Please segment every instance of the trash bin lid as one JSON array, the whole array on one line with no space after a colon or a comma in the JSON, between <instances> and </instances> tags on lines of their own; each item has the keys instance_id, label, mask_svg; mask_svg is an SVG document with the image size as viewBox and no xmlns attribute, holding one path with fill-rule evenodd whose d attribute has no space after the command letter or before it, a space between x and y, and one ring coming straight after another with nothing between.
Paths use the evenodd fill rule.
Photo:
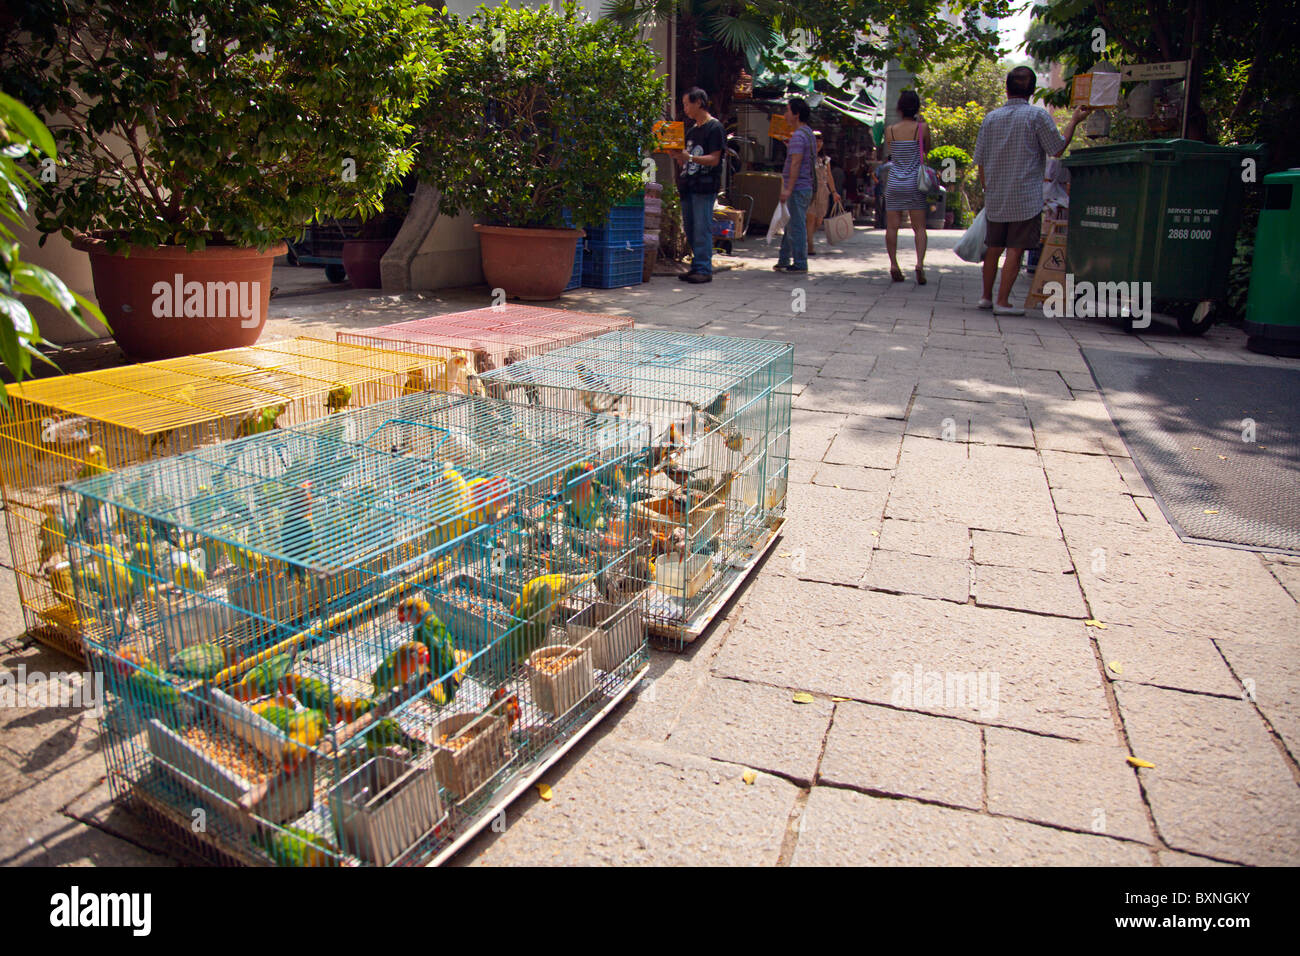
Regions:
<instances>
[{"instance_id":1,"label":"trash bin lid","mask_svg":"<svg viewBox=\"0 0 1300 956\"><path fill-rule=\"evenodd\" d=\"M1070 154L1062 160L1067 168L1135 163L1175 162L1192 157L1213 157L1236 163L1244 156L1262 157L1264 149L1263 144L1250 144L1242 146L1222 146L1185 139L1165 139L1124 143L1081 149Z\"/></svg>"},{"instance_id":2,"label":"trash bin lid","mask_svg":"<svg viewBox=\"0 0 1300 956\"><path fill-rule=\"evenodd\" d=\"M1263 179L1264 184L1277 184L1286 183L1293 184L1300 183L1300 167L1296 167L1291 169L1268 174Z\"/></svg>"}]
</instances>

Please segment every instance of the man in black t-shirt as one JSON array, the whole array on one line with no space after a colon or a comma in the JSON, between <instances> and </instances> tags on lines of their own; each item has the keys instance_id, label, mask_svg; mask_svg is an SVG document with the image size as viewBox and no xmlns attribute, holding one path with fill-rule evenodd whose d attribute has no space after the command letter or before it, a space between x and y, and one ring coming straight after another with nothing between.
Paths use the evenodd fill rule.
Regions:
<instances>
[{"instance_id":1,"label":"man in black t-shirt","mask_svg":"<svg viewBox=\"0 0 1300 956\"><path fill-rule=\"evenodd\" d=\"M720 186L721 165L725 138L723 125L707 111L708 96L702 89L693 88L682 96L683 111L694 123L685 135L686 149L674 151L673 156L679 166L678 188L681 200L683 225L693 253L691 270L678 278L691 283L711 282L712 273L712 224L714 203Z\"/></svg>"}]
</instances>

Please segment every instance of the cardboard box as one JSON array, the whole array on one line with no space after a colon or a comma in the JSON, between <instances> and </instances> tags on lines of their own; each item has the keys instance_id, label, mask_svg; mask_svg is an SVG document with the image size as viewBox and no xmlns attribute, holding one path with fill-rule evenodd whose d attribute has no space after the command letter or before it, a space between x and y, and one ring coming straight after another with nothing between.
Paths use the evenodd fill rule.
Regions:
<instances>
[{"instance_id":1,"label":"cardboard box","mask_svg":"<svg viewBox=\"0 0 1300 956\"><path fill-rule=\"evenodd\" d=\"M1084 106L1107 108L1118 106L1119 98L1121 74L1106 72L1077 74L1072 80L1070 107Z\"/></svg>"},{"instance_id":2,"label":"cardboard box","mask_svg":"<svg viewBox=\"0 0 1300 956\"><path fill-rule=\"evenodd\" d=\"M685 148L684 122L659 121L653 125L652 130L658 142L658 151L680 150Z\"/></svg>"}]
</instances>

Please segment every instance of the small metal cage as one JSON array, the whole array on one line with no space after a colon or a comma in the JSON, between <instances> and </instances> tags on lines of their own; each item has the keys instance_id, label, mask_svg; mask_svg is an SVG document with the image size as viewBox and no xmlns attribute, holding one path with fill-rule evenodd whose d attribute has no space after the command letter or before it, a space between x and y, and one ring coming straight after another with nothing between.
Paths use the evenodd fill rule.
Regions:
<instances>
[{"instance_id":1,"label":"small metal cage","mask_svg":"<svg viewBox=\"0 0 1300 956\"><path fill-rule=\"evenodd\" d=\"M390 325L358 330L342 330L337 333L338 341L378 348L392 348L449 361L450 369L434 387L444 391L452 388L467 393L475 389L474 377L495 369L612 331L632 329L632 317L597 314L504 303L497 306L441 315Z\"/></svg>"},{"instance_id":2,"label":"small metal cage","mask_svg":"<svg viewBox=\"0 0 1300 956\"><path fill-rule=\"evenodd\" d=\"M443 853L522 779L629 688L647 666L643 601L630 567L636 555L626 478L642 469L650 432L644 423L428 391L74 482L64 490L63 511L76 596L94 618L86 637L95 665L106 674L105 750L113 798L174 822L204 820L201 843L220 861L300 865L417 864Z\"/></svg>"},{"instance_id":3,"label":"small metal cage","mask_svg":"<svg viewBox=\"0 0 1300 956\"><path fill-rule=\"evenodd\" d=\"M80 659L85 611L74 600L65 545L66 530L55 515L59 485L83 475L164 457L246 434L316 419L335 410L360 407L423 388L438 366L426 357L309 339L296 339L8 385L8 408L0 411L0 472L11 553L27 627L39 640Z\"/></svg>"},{"instance_id":4,"label":"small metal cage","mask_svg":"<svg viewBox=\"0 0 1300 956\"><path fill-rule=\"evenodd\" d=\"M632 510L636 532L645 542L641 572L648 586L649 615L653 631L682 645L696 638L771 541L784 517L788 475L794 347L781 342L648 330L629 330L609 333L486 373L482 380L488 395L545 407L645 421L653 434L649 468L634 480Z\"/></svg>"}]
</instances>

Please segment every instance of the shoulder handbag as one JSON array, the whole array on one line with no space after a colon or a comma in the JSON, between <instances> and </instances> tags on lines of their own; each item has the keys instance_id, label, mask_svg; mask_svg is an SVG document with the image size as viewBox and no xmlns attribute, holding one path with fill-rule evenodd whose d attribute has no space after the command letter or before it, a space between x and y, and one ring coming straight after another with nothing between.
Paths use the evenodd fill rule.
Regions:
<instances>
[{"instance_id":1,"label":"shoulder handbag","mask_svg":"<svg viewBox=\"0 0 1300 956\"><path fill-rule=\"evenodd\" d=\"M924 124L917 122L917 140L919 161L917 179L917 190L927 196L937 196L943 191L936 172L926 165L923 134Z\"/></svg>"},{"instance_id":2,"label":"shoulder handbag","mask_svg":"<svg viewBox=\"0 0 1300 956\"><path fill-rule=\"evenodd\" d=\"M852 214L846 211L841 203L837 202L823 223L825 235L829 243L834 244L845 241L853 235L854 227Z\"/></svg>"}]
</instances>

